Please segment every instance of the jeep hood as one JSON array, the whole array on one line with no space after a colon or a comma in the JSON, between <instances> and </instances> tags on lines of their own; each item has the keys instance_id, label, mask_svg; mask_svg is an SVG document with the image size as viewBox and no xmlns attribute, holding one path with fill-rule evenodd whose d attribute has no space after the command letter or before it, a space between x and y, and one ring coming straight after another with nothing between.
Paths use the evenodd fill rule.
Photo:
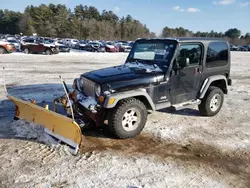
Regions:
<instances>
[{"instance_id":1,"label":"jeep hood","mask_svg":"<svg viewBox=\"0 0 250 188\"><path fill-rule=\"evenodd\" d=\"M93 71L80 75L83 77L85 77L97 83L98 83L105 89L107 85L111 86L111 88L115 90L122 89L126 89L144 86L144 87L149 85L150 84L155 83L161 80L163 80L164 74L161 72L147 71L147 69L145 69L134 67L130 67L123 65L119 65L121 66L110 67Z\"/></svg>"}]
</instances>

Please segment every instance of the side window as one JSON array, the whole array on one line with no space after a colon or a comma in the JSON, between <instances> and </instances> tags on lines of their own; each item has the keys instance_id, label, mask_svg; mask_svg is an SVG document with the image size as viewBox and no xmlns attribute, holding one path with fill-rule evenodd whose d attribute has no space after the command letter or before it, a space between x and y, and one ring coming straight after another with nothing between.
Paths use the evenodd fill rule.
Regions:
<instances>
[{"instance_id":1,"label":"side window","mask_svg":"<svg viewBox=\"0 0 250 188\"><path fill-rule=\"evenodd\" d=\"M228 61L228 47L227 43L223 42L211 42L209 45L207 53L206 62L206 67L210 68L214 67L218 67L227 65Z\"/></svg>"},{"instance_id":2,"label":"side window","mask_svg":"<svg viewBox=\"0 0 250 188\"><path fill-rule=\"evenodd\" d=\"M34 43L34 40L32 39L28 39L24 42L30 43Z\"/></svg>"},{"instance_id":3,"label":"side window","mask_svg":"<svg viewBox=\"0 0 250 188\"><path fill-rule=\"evenodd\" d=\"M201 63L202 48L200 44L182 44L179 49L179 52L177 56L177 63L179 59L185 58L189 58L189 66L198 65L202 64Z\"/></svg>"}]
</instances>

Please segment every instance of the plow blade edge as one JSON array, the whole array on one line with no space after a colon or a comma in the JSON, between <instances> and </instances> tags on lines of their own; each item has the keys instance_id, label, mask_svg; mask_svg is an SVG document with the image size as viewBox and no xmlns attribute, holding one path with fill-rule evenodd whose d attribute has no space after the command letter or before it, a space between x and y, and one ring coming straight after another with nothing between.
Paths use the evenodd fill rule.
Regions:
<instances>
[{"instance_id":1,"label":"plow blade edge","mask_svg":"<svg viewBox=\"0 0 250 188\"><path fill-rule=\"evenodd\" d=\"M7 97L16 105L16 117L22 119L26 120L26 121L35 123L44 127L46 132L52 136L74 148L71 152L76 155L78 151L82 140L82 134L81 130L79 126L76 122L69 118L60 114L54 112L46 109L30 102L24 101L20 99L8 95Z\"/></svg>"}]
</instances>

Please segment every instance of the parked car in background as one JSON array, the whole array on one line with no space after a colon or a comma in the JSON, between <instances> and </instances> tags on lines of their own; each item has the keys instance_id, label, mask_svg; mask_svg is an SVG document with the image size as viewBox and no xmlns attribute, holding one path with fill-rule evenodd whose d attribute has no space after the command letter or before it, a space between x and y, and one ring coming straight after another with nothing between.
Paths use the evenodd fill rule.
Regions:
<instances>
[{"instance_id":1,"label":"parked car in background","mask_svg":"<svg viewBox=\"0 0 250 188\"><path fill-rule=\"evenodd\" d=\"M65 45L64 44L62 41L55 41L54 43L57 47L58 45L59 51L60 52L68 52L69 54L70 50L70 47L69 47Z\"/></svg>"},{"instance_id":2,"label":"parked car in background","mask_svg":"<svg viewBox=\"0 0 250 188\"><path fill-rule=\"evenodd\" d=\"M21 50L25 52L24 53L28 54L31 53L45 53L46 55L57 54L59 53L59 48L55 44L38 39L25 39L22 44L21 46Z\"/></svg>"},{"instance_id":3,"label":"parked car in background","mask_svg":"<svg viewBox=\"0 0 250 188\"><path fill-rule=\"evenodd\" d=\"M76 45L76 49L83 50L84 48L87 44L87 42L83 40L79 40L77 44Z\"/></svg>"},{"instance_id":4,"label":"parked car in background","mask_svg":"<svg viewBox=\"0 0 250 188\"><path fill-rule=\"evenodd\" d=\"M0 41L0 54L11 53L17 50L16 49L16 48L14 44L4 41Z\"/></svg>"},{"instance_id":5,"label":"parked car in background","mask_svg":"<svg viewBox=\"0 0 250 188\"><path fill-rule=\"evenodd\" d=\"M234 45L230 45L230 51L238 51L239 49L239 47Z\"/></svg>"},{"instance_id":6,"label":"parked car in background","mask_svg":"<svg viewBox=\"0 0 250 188\"><path fill-rule=\"evenodd\" d=\"M130 52L130 51L132 47L128 45L130 44L126 43L116 43L116 44L119 48L119 52Z\"/></svg>"},{"instance_id":7,"label":"parked car in background","mask_svg":"<svg viewBox=\"0 0 250 188\"><path fill-rule=\"evenodd\" d=\"M242 51L250 51L250 45L245 45L247 46L241 46L245 49Z\"/></svg>"},{"instance_id":8,"label":"parked car in background","mask_svg":"<svg viewBox=\"0 0 250 188\"><path fill-rule=\"evenodd\" d=\"M69 44L71 39L69 39L65 38L67 39L63 39L60 41L64 43L63 44L69 47Z\"/></svg>"},{"instance_id":9,"label":"parked car in background","mask_svg":"<svg viewBox=\"0 0 250 188\"><path fill-rule=\"evenodd\" d=\"M248 51L248 48L245 46L239 46L238 49L238 51Z\"/></svg>"},{"instance_id":10,"label":"parked car in background","mask_svg":"<svg viewBox=\"0 0 250 188\"><path fill-rule=\"evenodd\" d=\"M79 41L76 39L71 39L66 41L66 45L70 47L71 48L76 48L76 46Z\"/></svg>"},{"instance_id":11,"label":"parked car in background","mask_svg":"<svg viewBox=\"0 0 250 188\"><path fill-rule=\"evenodd\" d=\"M114 44L116 43L112 42L108 41L110 42L106 42L105 44L105 48L106 52L119 52L119 47Z\"/></svg>"},{"instance_id":12,"label":"parked car in background","mask_svg":"<svg viewBox=\"0 0 250 188\"><path fill-rule=\"evenodd\" d=\"M8 37L6 40L6 42L7 42L11 43L15 45L16 51L20 51L21 50L21 46L20 43L16 38L12 37Z\"/></svg>"},{"instance_id":13,"label":"parked car in background","mask_svg":"<svg viewBox=\"0 0 250 188\"><path fill-rule=\"evenodd\" d=\"M83 47L83 51L84 50L92 52L105 52L106 50L106 46L103 44L99 42L91 42L87 44Z\"/></svg>"}]
</instances>

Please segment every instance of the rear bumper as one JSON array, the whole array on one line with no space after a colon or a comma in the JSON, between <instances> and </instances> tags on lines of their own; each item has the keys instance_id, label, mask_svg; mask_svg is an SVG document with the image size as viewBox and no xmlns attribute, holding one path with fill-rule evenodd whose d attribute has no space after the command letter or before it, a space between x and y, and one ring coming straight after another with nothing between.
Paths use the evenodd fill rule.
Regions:
<instances>
[{"instance_id":1,"label":"rear bumper","mask_svg":"<svg viewBox=\"0 0 250 188\"><path fill-rule=\"evenodd\" d=\"M62 52L70 52L70 48L59 48L59 51Z\"/></svg>"},{"instance_id":2,"label":"rear bumper","mask_svg":"<svg viewBox=\"0 0 250 188\"><path fill-rule=\"evenodd\" d=\"M109 52L117 52L115 48L106 48L106 51Z\"/></svg>"},{"instance_id":3,"label":"rear bumper","mask_svg":"<svg viewBox=\"0 0 250 188\"><path fill-rule=\"evenodd\" d=\"M96 51L101 52L105 52L106 51L105 48L100 48Z\"/></svg>"}]
</instances>

